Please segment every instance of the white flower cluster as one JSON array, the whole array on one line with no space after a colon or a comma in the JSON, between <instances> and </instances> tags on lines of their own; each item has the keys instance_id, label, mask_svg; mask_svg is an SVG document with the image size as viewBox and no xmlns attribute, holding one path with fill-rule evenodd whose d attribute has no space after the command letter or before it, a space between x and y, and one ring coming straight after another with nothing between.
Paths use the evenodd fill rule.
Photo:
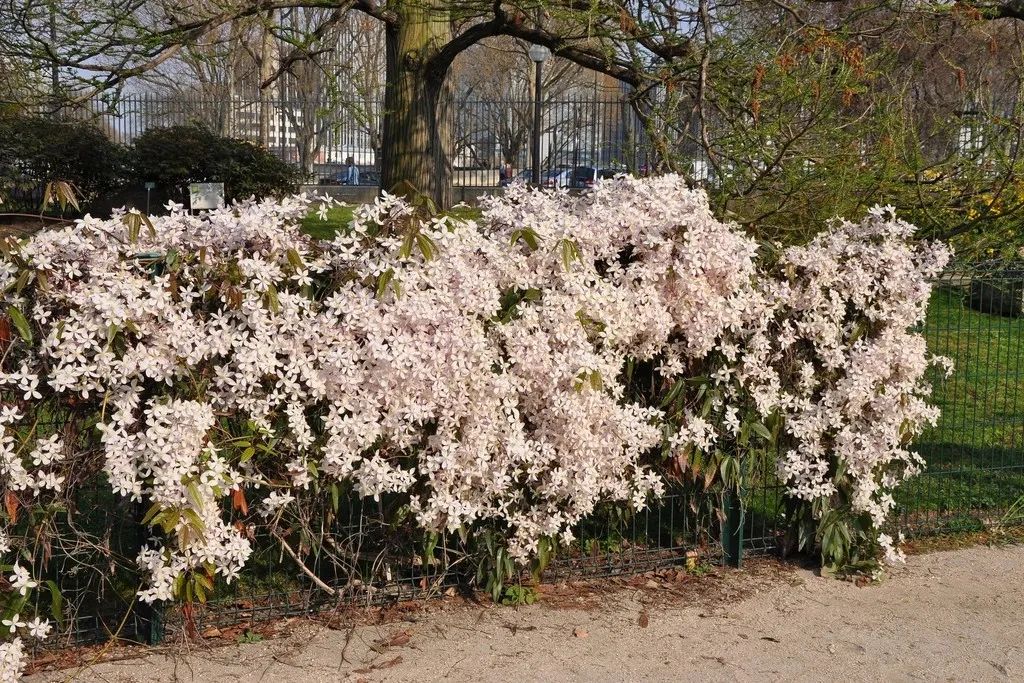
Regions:
<instances>
[{"instance_id":1,"label":"white flower cluster","mask_svg":"<svg viewBox=\"0 0 1024 683\"><path fill-rule=\"evenodd\" d=\"M16 683L21 680L22 674L27 663L27 658L21 638L17 637L7 642L0 642L0 683Z\"/></svg>"},{"instance_id":2,"label":"white flower cluster","mask_svg":"<svg viewBox=\"0 0 1024 683\"><path fill-rule=\"evenodd\" d=\"M786 250L782 266L788 273L782 284L780 299L785 308L785 324L777 342L780 351L801 359L794 378L766 377L769 386L777 381L783 390L772 396L786 417L788 432L796 439L793 447L779 461L779 473L793 495L808 500L833 495L836 468L841 467L852 485L850 501L853 511L869 514L876 527L882 526L895 504L891 494L901 481L919 472L924 460L906 448L912 438L938 419L938 410L926 402L931 386L925 379L925 369L934 362L953 372L948 358L929 358L923 336L914 329L924 322L932 280L948 262L949 252L942 244L912 245L913 226L896 218L891 208L874 208L861 223L840 222L805 246ZM890 557L895 557L890 538L883 546Z\"/></svg>"},{"instance_id":3,"label":"white flower cluster","mask_svg":"<svg viewBox=\"0 0 1024 683\"><path fill-rule=\"evenodd\" d=\"M911 227L879 212L859 225L843 224L806 247L788 250L777 269L759 266L757 242L712 216L704 193L688 190L680 177L648 179L618 178L581 197L515 187L485 202L483 220L420 219L407 202L387 195L357 210L350 229L321 244L304 237L296 226L310 204L305 198L237 205L194 217L177 209L140 231L138 215L83 219L62 230L44 232L18 245L0 265L0 287L37 333L33 344L19 342L4 362L17 368L0 376L7 398L0 466L6 487L36 491L60 491L70 458L59 440L37 440L24 449L11 425L21 412L48 404L92 406L109 482L117 492L151 504L151 521L165 530L163 541L141 552L139 562L152 578L141 599L166 601L186 572L235 577L251 553L245 525L228 522L226 498L243 490L267 492L256 512L264 522L280 517L307 488L322 481L348 481L363 496L405 495L424 529L453 531L487 519L506 525L510 553L526 559L545 535L572 540L571 528L604 500L641 506L664 489L650 455L662 448L711 450L735 441L754 414L783 415L795 445L779 463L792 494L807 499L832 495L835 464L841 461L855 479L855 504L880 522L892 505L889 491L920 464L904 443L935 412L924 403L925 344L909 328L923 315L929 276L943 265L943 250L908 247ZM708 411L692 405L674 415L633 396L625 370L634 362L650 363L668 385L702 367L717 387Z\"/></svg>"}]
</instances>

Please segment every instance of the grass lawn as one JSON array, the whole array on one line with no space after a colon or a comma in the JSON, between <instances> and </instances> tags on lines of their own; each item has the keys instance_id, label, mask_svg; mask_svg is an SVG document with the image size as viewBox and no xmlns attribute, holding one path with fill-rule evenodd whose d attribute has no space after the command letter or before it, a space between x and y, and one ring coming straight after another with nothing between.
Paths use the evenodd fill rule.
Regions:
<instances>
[{"instance_id":1,"label":"grass lawn","mask_svg":"<svg viewBox=\"0 0 1024 683\"><path fill-rule=\"evenodd\" d=\"M931 352L953 358L957 368L949 380L936 376L934 400L942 411L939 423L917 439L916 448L928 462L926 473L909 483L896 495L909 520L916 520L924 526L966 527L999 520L1012 503L1024 495L1024 358L1024 318L1010 318L978 312L965 305L965 289L956 287L937 288L930 304L925 332Z\"/></svg>"},{"instance_id":2,"label":"grass lawn","mask_svg":"<svg viewBox=\"0 0 1024 683\"><path fill-rule=\"evenodd\" d=\"M353 206L343 206L329 208L327 220L321 220L314 209L302 220L302 231L316 239L330 240L336 232L351 221Z\"/></svg>"},{"instance_id":3,"label":"grass lawn","mask_svg":"<svg viewBox=\"0 0 1024 683\"><path fill-rule=\"evenodd\" d=\"M331 240L337 231L348 225L352 218L353 206L345 206L329 208L327 220L321 220L314 209L302 220L302 231L316 239ZM450 210L448 214L456 218L469 219L476 219L480 217L481 213L479 209L474 207L459 206Z\"/></svg>"}]
</instances>

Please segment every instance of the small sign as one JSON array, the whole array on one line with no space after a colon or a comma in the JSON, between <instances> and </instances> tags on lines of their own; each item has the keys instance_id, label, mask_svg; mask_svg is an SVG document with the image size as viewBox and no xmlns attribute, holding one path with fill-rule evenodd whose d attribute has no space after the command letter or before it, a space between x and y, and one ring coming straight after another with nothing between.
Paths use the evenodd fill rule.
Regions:
<instances>
[{"instance_id":1,"label":"small sign","mask_svg":"<svg viewBox=\"0 0 1024 683\"><path fill-rule=\"evenodd\" d=\"M192 210L215 209L224 206L224 183L193 183L189 185L190 193L190 207Z\"/></svg>"},{"instance_id":2,"label":"small sign","mask_svg":"<svg viewBox=\"0 0 1024 683\"><path fill-rule=\"evenodd\" d=\"M145 182L144 187L147 191L150 191L156 188L156 183L154 182Z\"/></svg>"}]
</instances>

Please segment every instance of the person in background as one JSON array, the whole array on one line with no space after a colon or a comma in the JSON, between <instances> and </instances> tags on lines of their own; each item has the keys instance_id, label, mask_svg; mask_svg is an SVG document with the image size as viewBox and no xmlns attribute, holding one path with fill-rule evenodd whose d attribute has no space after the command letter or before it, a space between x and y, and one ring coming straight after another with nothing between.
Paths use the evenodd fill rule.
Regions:
<instances>
[{"instance_id":1,"label":"person in background","mask_svg":"<svg viewBox=\"0 0 1024 683\"><path fill-rule=\"evenodd\" d=\"M353 156L349 156L346 160L346 171L344 177L344 185L359 185L359 168L355 164Z\"/></svg>"},{"instance_id":2,"label":"person in background","mask_svg":"<svg viewBox=\"0 0 1024 683\"><path fill-rule=\"evenodd\" d=\"M499 170L499 186L505 186L511 183L513 179L513 168L511 163L506 162L502 164Z\"/></svg>"}]
</instances>

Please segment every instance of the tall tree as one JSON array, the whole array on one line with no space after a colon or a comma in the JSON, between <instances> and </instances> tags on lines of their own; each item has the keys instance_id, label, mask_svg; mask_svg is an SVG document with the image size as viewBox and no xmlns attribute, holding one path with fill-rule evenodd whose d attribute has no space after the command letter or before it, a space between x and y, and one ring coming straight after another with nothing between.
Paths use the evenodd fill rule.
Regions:
<instances>
[{"instance_id":1,"label":"tall tree","mask_svg":"<svg viewBox=\"0 0 1024 683\"><path fill-rule=\"evenodd\" d=\"M385 108L383 125L382 184L428 195L441 207L450 203L452 187L451 101L447 73L456 56L485 38L506 35L547 46L557 55L639 87L656 62L670 72L672 60L687 54L686 42L673 32L664 33L646 20L673 3L632 1L599 3L564 1L510 3L473 0L236 0L184 5L168 0L8 0L4 10L21 33L3 38L0 54L43 56L82 82L78 97L118 88L128 79L155 69L191 43L235 20L256 16L268 17L290 7L328 7L336 9L318 24L305 27L308 36L316 36L351 12L359 12L383 24L386 44ZM272 79L308 57L310 41L297 41L279 59ZM46 20L54 3L61 4L60 16L66 19L52 37Z\"/></svg>"},{"instance_id":2,"label":"tall tree","mask_svg":"<svg viewBox=\"0 0 1024 683\"><path fill-rule=\"evenodd\" d=\"M295 7L321 8L288 44L260 85L264 87L316 53L316 38L355 13L383 26L386 66L381 172L384 187L424 193L444 207L452 195L452 101L448 73L456 57L487 38L507 36L549 47L558 56L625 82L652 139L660 167L697 171L684 160L702 152L720 184L719 206L749 224L790 224L842 205L842 197L895 194L907 184L905 169L938 186L924 171L932 160L908 158L928 147L919 137L928 87L911 97L921 73L919 61L949 59L948 53L929 59L913 42L929 43L929 35L914 27L1024 17L1021 0L905 6L862 0L841 3L792 0L195 0L4 0L0 25L15 28L0 35L0 58L54 65L86 86L77 96L119 88L128 79L153 70L195 42L237 20L278 16ZM885 162L874 176L856 171L867 158ZM974 184L958 208L986 194ZM900 164L889 164L893 146L904 150ZM920 180L908 184L919 194L930 189ZM63 21L51 30L55 4ZM878 151L878 156L864 155L865 145ZM958 173L969 167L957 161Z\"/></svg>"}]
</instances>

